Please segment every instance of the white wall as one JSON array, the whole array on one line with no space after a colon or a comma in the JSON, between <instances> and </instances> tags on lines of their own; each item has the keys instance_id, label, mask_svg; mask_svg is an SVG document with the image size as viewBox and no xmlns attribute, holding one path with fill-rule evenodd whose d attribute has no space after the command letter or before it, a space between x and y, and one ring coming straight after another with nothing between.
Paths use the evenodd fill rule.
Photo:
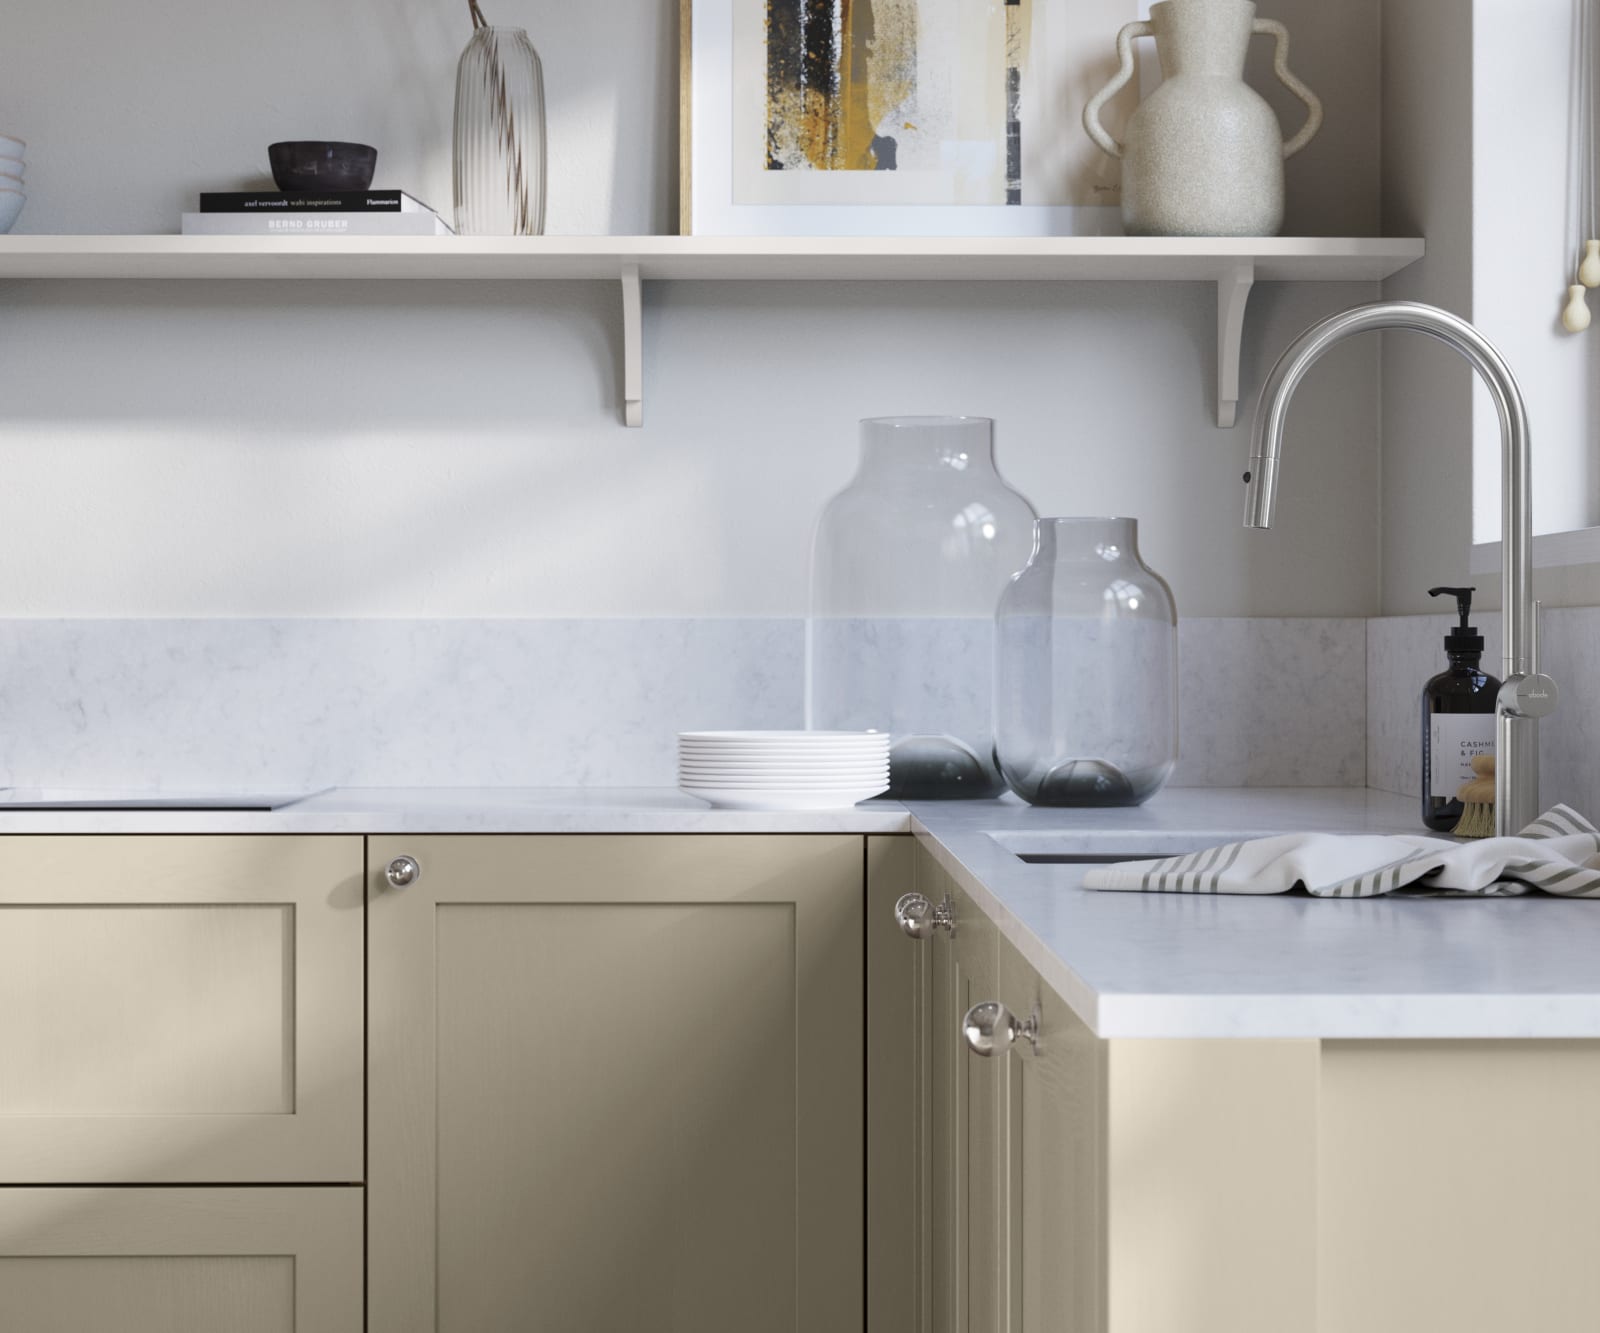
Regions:
<instances>
[{"instance_id":1,"label":"white wall","mask_svg":"<svg viewBox=\"0 0 1600 1333\"><path fill-rule=\"evenodd\" d=\"M1536 452L1532 492L1534 531L1540 533L1568 531L1600 524L1600 473L1594 457L1595 425L1600 416L1600 334L1570 335L1559 323L1583 234L1596 225L1592 219L1579 231L1577 170L1571 136L1574 37L1572 0L1476 0L1473 24L1473 317L1511 363L1528 402ZM1500 538L1500 435L1497 411L1481 385L1474 401L1474 541L1493 542ZM1507 89L1516 89L1515 114L1507 114ZM1591 298L1592 313L1600 314L1600 296Z\"/></svg>"},{"instance_id":2,"label":"white wall","mask_svg":"<svg viewBox=\"0 0 1600 1333\"><path fill-rule=\"evenodd\" d=\"M1385 298L1428 301L1471 319L1472 309L1472 11L1462 0L1403 0L1383 6L1383 229L1387 234L1426 236L1427 257L1384 283ZM1464 360L1433 340L1408 332L1382 335L1382 610L1386 616L1437 608L1425 592L1429 586L1466 582L1472 535L1472 371Z\"/></svg>"},{"instance_id":3,"label":"white wall","mask_svg":"<svg viewBox=\"0 0 1600 1333\"><path fill-rule=\"evenodd\" d=\"M1600 473L1594 454L1600 415L1600 331L1573 338L1558 327L1573 247L1567 156L1571 4L1567 0L1408 0L1383 6L1384 231L1428 237L1428 258L1385 283L1386 296L1434 302L1474 320L1509 359L1527 398L1533 442L1533 501L1536 533L1600 524ZM1415 335L1386 335L1382 366L1383 612L1389 616L1435 610L1425 591L1433 583L1475 582L1485 607L1499 605L1498 573L1467 574L1471 543L1499 540L1499 428L1493 406L1463 360ZM1552 605L1579 606L1600 602L1600 564L1536 570L1536 595ZM1591 296L1590 307L1600 317L1600 296Z\"/></svg>"},{"instance_id":4,"label":"white wall","mask_svg":"<svg viewBox=\"0 0 1600 1333\"><path fill-rule=\"evenodd\" d=\"M0 616L629 616L802 614L810 520L853 467L855 418L878 413L967 411L999 417L1003 470L1045 513L1129 512L1143 519L1145 549L1188 615L1367 615L1378 608L1378 341L1339 349L1298 394L1278 528L1264 535L1239 528L1246 429L1215 430L1212 297L1198 285L678 285L647 293L646 429L617 424L617 294L599 284L11 284L0 302ZM8 12L0 55L0 124L31 141L29 231L167 231L199 189L260 182L266 142L281 137L354 137L380 146L379 180L445 204L453 63L469 32L465 5L402 0L161 5L146 0L68 0ZM527 25L544 58L551 113L550 228L553 232L668 231L675 206L676 0L598 0L564 8L493 0L490 19ZM1263 8L1291 24L1296 68L1327 101L1329 130L1291 166L1291 231L1375 231L1378 109L1377 0L1338 6L1287 0ZM1311 319L1376 294L1371 287L1258 287L1246 340L1246 394L1252 398L1271 357Z\"/></svg>"},{"instance_id":5,"label":"white wall","mask_svg":"<svg viewBox=\"0 0 1600 1333\"><path fill-rule=\"evenodd\" d=\"M467 0L280 0L177 4L161 0L54 0L46 6L8 5L0 51L0 121L31 144L29 232L158 232L175 230L178 215L202 188L272 188L265 149L274 139L348 138L379 146L378 185L407 188L443 208L449 205L454 68L471 31ZM549 230L556 233L655 232L672 230L676 129L676 0L591 0L556 7L527 0L493 0L483 6L491 22L526 26L545 67L550 152Z\"/></svg>"}]
</instances>

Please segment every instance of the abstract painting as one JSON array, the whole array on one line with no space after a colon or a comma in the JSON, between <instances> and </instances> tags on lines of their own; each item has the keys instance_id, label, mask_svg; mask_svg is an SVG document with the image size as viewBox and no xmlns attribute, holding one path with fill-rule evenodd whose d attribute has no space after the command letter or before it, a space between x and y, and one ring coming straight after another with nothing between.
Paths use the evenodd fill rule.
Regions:
<instances>
[{"instance_id":1,"label":"abstract painting","mask_svg":"<svg viewBox=\"0 0 1600 1333\"><path fill-rule=\"evenodd\" d=\"M1115 39L1119 26L1137 16L1137 0L687 0L686 209L694 231L809 234L1005 235L1113 231L1119 202L1117 165L1096 150L1081 128L1082 106L1116 69Z\"/></svg>"}]
</instances>

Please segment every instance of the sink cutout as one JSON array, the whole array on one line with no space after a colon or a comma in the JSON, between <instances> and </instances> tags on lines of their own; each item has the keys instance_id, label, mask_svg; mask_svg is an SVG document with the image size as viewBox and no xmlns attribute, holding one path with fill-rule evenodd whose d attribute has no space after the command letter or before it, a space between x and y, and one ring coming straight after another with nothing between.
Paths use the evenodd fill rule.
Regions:
<instances>
[{"instance_id":1,"label":"sink cutout","mask_svg":"<svg viewBox=\"0 0 1600 1333\"><path fill-rule=\"evenodd\" d=\"M1141 830L1132 831L1046 829L990 831L987 836L1000 847L1027 865L1097 865L1133 860L1149 860L1177 856L1260 835L1248 832Z\"/></svg>"},{"instance_id":2,"label":"sink cutout","mask_svg":"<svg viewBox=\"0 0 1600 1333\"><path fill-rule=\"evenodd\" d=\"M1125 852L1079 853L1017 852L1017 859L1029 864L1107 864L1127 861L1156 859L1178 853L1143 851L1129 851Z\"/></svg>"}]
</instances>

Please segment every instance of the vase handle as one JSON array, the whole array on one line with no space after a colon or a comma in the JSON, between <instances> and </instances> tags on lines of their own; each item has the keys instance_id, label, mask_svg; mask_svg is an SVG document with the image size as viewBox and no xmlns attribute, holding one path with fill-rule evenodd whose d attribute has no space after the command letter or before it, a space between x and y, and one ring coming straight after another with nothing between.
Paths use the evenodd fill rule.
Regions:
<instances>
[{"instance_id":1,"label":"vase handle","mask_svg":"<svg viewBox=\"0 0 1600 1333\"><path fill-rule=\"evenodd\" d=\"M1279 81L1307 106L1308 112L1306 120L1297 134L1283 145L1283 158L1288 159L1304 148L1319 131L1323 120L1323 109L1320 99L1288 69L1289 32L1281 22L1267 19L1255 19L1252 30L1255 35L1271 35L1275 38L1274 72Z\"/></svg>"},{"instance_id":2,"label":"vase handle","mask_svg":"<svg viewBox=\"0 0 1600 1333\"><path fill-rule=\"evenodd\" d=\"M1106 103L1129 82L1135 70L1135 60L1131 42L1137 37L1154 35L1154 25L1148 21L1137 21L1123 26L1117 35L1117 50L1120 60L1120 68L1110 82L1086 104L1083 114L1083 125L1089 136L1099 148L1111 157L1119 159L1123 156L1123 146L1105 130L1100 120L1100 113Z\"/></svg>"}]
</instances>

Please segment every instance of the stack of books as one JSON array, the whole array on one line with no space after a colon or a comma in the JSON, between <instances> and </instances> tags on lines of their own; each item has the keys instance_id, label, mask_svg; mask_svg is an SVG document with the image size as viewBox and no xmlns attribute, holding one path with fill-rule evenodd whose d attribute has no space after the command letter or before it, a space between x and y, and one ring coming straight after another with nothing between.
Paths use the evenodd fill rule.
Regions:
<instances>
[{"instance_id":1,"label":"stack of books","mask_svg":"<svg viewBox=\"0 0 1600 1333\"><path fill-rule=\"evenodd\" d=\"M182 235L276 236L281 235L444 236L454 232L436 212L410 194L396 189L315 193L248 192L201 193L199 211L182 214Z\"/></svg>"}]
</instances>

